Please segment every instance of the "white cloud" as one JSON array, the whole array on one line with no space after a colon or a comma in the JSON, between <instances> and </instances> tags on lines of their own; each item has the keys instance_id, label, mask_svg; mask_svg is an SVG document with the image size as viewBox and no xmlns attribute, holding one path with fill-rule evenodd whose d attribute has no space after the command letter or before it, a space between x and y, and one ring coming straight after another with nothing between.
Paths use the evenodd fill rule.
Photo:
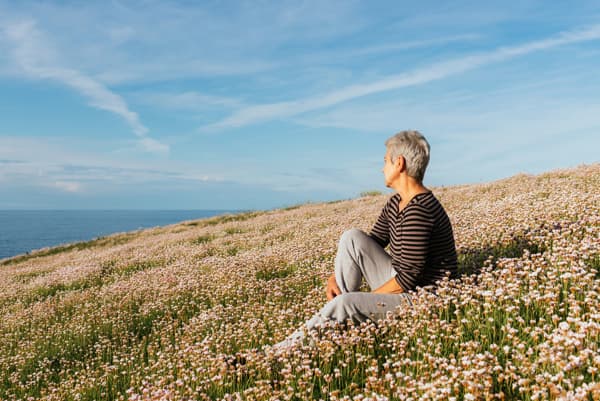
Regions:
<instances>
[{"instance_id":1,"label":"white cloud","mask_svg":"<svg viewBox=\"0 0 600 401\"><path fill-rule=\"evenodd\" d=\"M52 186L61 190L66 191L64 192L75 193L82 192L82 186L81 184L77 182L61 181L55 181Z\"/></svg>"},{"instance_id":2,"label":"white cloud","mask_svg":"<svg viewBox=\"0 0 600 401\"><path fill-rule=\"evenodd\" d=\"M347 101L367 95L383 92L426 83L468 71L482 66L507 60L511 58L568 44L600 39L600 25L595 25L588 28L564 32L553 37L514 46L501 47L490 52L471 55L438 63L427 67L378 80L368 84L351 85L334 91L310 98L251 106L238 110L219 122L203 127L203 131L232 127L240 127L264 121L292 116L315 110L326 108Z\"/></svg>"},{"instance_id":3,"label":"white cloud","mask_svg":"<svg viewBox=\"0 0 600 401\"><path fill-rule=\"evenodd\" d=\"M189 174L187 177L188 179L197 181L202 182L223 182L226 181L222 178L217 178L211 177L207 175L193 174Z\"/></svg>"},{"instance_id":4,"label":"white cloud","mask_svg":"<svg viewBox=\"0 0 600 401\"><path fill-rule=\"evenodd\" d=\"M202 77L214 77L234 75L248 75L263 72L274 67L272 63L252 60L242 63L235 59L223 60L212 60L189 58L174 56L167 56L163 58L152 59L142 63L131 60L120 60L121 64L120 68L109 67L94 74L94 77L100 81L110 85L129 83L148 83Z\"/></svg>"},{"instance_id":5,"label":"white cloud","mask_svg":"<svg viewBox=\"0 0 600 401\"><path fill-rule=\"evenodd\" d=\"M68 65L107 85L114 85L126 83L157 82L207 77L242 76L264 72L281 66L284 62L270 59L273 51L283 47L287 42L331 40L361 29L365 19L357 9L357 3L345 1L281 1L258 6L253 2L239 2L216 4L201 2L181 4L170 2L133 0L126 2L84 2L75 7L57 2L7 2L6 11L16 16L27 16L38 21L45 31L51 33Z\"/></svg>"},{"instance_id":6,"label":"white cloud","mask_svg":"<svg viewBox=\"0 0 600 401\"><path fill-rule=\"evenodd\" d=\"M458 42L462 42L478 40L483 36L476 34L461 34L418 40L411 40L392 43L380 44L372 46L360 47L355 46L351 49L347 50L328 49L328 51L323 53L302 54L295 62L313 63L318 62L323 62L328 60L344 58L354 58L369 55L379 55L382 53L389 53L408 50L413 50L419 48L428 48Z\"/></svg>"},{"instance_id":7,"label":"white cloud","mask_svg":"<svg viewBox=\"0 0 600 401\"><path fill-rule=\"evenodd\" d=\"M34 137L0 136L0 175L5 182L20 183L42 186L56 182L69 183L76 182L91 188L96 184L86 185L90 182L114 184L142 184L146 182L163 180L200 181L223 181L223 176L210 168L171 160L153 159L149 161L137 161L131 158L131 154L108 155L103 153L102 147L110 147L100 140L93 153L77 149L84 140L78 141L69 139ZM160 152L160 144L146 143L148 147L156 146L155 152ZM141 137L140 141L150 139ZM84 142L89 146L89 139ZM63 184L63 189L68 187Z\"/></svg>"},{"instance_id":8,"label":"white cloud","mask_svg":"<svg viewBox=\"0 0 600 401\"><path fill-rule=\"evenodd\" d=\"M318 162L311 162L322 157L307 156L302 162L292 162L288 167L293 174L278 173L274 174L271 165L256 165L251 163L231 168L229 161L215 165L199 161L191 163L174 160L155 159L147 161L137 161L124 154L103 156L101 151L90 153L76 149L79 143L69 140L61 140L57 138L36 138L0 136L0 161L5 160L0 166L0 174L7 186L19 186L26 184L30 187L55 188L61 191L78 189L82 192L97 194L108 188L133 186L141 188L157 184L169 188L194 188L196 184L208 184L229 183L227 187L257 186L279 191L347 191L351 194L356 184L351 180L339 180L339 172L324 168L315 168L306 173L302 173L302 166L326 166ZM69 187L66 183L80 183L79 189L73 185ZM55 186L56 182L63 183L61 187Z\"/></svg>"},{"instance_id":9,"label":"white cloud","mask_svg":"<svg viewBox=\"0 0 600 401\"><path fill-rule=\"evenodd\" d=\"M243 103L239 100L234 98L223 96L219 96L202 93L195 91L186 91L181 93L169 92L139 92L134 95L138 101L164 108L181 110L200 111L210 108L225 108L229 109L242 107Z\"/></svg>"},{"instance_id":10,"label":"white cloud","mask_svg":"<svg viewBox=\"0 0 600 401\"><path fill-rule=\"evenodd\" d=\"M141 143L146 150L163 153L168 150L168 145L161 144L157 141L145 137L149 129L142 124L137 113L130 110L123 98L92 78L76 70L60 66L57 55L50 44L36 27L35 21L27 20L14 23L7 23L2 30L3 34L13 45L13 60L20 72L28 77L36 79L46 79L59 82L75 90L87 98L91 106L99 109L108 111L117 115L124 119L137 137L142 137Z\"/></svg>"},{"instance_id":11,"label":"white cloud","mask_svg":"<svg viewBox=\"0 0 600 401\"><path fill-rule=\"evenodd\" d=\"M145 137L147 138L142 138L138 140L138 143L142 149L153 153L164 154L169 154L169 146L162 143L154 139Z\"/></svg>"}]
</instances>

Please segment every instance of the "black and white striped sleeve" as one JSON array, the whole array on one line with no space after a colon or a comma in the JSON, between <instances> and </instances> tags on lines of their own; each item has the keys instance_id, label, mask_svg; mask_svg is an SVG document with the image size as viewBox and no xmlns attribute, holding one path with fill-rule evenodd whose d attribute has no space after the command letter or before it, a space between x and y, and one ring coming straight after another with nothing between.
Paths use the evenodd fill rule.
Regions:
<instances>
[{"instance_id":1,"label":"black and white striped sleeve","mask_svg":"<svg viewBox=\"0 0 600 401\"><path fill-rule=\"evenodd\" d=\"M390 201L388 201L382 210L376 222L371 231L368 235L376 241L380 245L384 248L389 244L390 240L388 211L387 211Z\"/></svg>"}]
</instances>

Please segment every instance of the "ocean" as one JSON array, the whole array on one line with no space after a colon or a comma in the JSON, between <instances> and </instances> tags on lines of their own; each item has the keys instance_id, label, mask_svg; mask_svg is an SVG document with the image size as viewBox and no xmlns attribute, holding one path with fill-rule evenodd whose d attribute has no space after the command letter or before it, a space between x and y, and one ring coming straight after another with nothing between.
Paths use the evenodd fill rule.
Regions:
<instances>
[{"instance_id":1,"label":"ocean","mask_svg":"<svg viewBox=\"0 0 600 401\"><path fill-rule=\"evenodd\" d=\"M0 210L0 259L26 253L36 249L74 242L85 241L119 232L131 231L143 228L168 225L187 220L191 220L229 213L236 213L241 211L211 210Z\"/></svg>"}]
</instances>

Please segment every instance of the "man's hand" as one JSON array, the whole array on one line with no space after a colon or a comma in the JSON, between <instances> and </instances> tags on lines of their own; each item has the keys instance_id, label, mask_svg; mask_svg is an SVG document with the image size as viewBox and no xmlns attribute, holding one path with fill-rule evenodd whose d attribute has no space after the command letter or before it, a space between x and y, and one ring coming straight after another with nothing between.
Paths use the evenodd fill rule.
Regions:
<instances>
[{"instance_id":1,"label":"man's hand","mask_svg":"<svg viewBox=\"0 0 600 401\"><path fill-rule=\"evenodd\" d=\"M403 289L396 281L395 278L391 278L390 280L378 288L372 291L373 293L386 294L399 294L405 291Z\"/></svg>"},{"instance_id":2,"label":"man's hand","mask_svg":"<svg viewBox=\"0 0 600 401\"><path fill-rule=\"evenodd\" d=\"M335 274L333 274L328 278L327 283L326 290L326 294L328 301L332 300L335 297L340 294L341 294L341 290L339 288L335 279Z\"/></svg>"}]
</instances>

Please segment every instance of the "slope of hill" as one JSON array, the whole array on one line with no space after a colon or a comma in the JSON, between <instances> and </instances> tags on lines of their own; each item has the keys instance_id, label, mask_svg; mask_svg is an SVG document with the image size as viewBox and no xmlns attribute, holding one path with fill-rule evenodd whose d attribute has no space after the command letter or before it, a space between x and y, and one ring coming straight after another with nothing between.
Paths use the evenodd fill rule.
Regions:
<instances>
[{"instance_id":1,"label":"slope of hill","mask_svg":"<svg viewBox=\"0 0 600 401\"><path fill-rule=\"evenodd\" d=\"M213 399L412 399L600 399L600 283L600 164L536 175L520 175L487 184L432 188L453 221L462 278L441 283L438 298L420 291L413 308L407 308L380 325L366 324L344 330L331 328L314 335L316 348L301 346L280 357L256 351L262 346L281 340L325 304L324 281L331 271L338 238L348 228L370 229L388 195L192 221L34 253L0 262L0 399L90 400ZM231 363L242 355L243 363Z\"/></svg>"}]
</instances>

